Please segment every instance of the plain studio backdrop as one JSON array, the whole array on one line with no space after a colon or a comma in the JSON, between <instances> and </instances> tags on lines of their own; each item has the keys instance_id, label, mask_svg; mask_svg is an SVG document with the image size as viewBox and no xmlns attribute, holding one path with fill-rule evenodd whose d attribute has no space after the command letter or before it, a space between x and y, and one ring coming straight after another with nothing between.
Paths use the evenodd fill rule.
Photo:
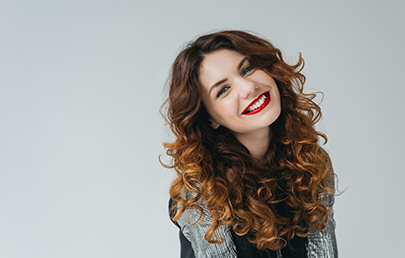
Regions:
<instances>
[{"instance_id":1,"label":"plain studio backdrop","mask_svg":"<svg viewBox=\"0 0 405 258\"><path fill-rule=\"evenodd\" d=\"M307 77L306 87L323 91L325 95L321 105L324 116L318 128L329 136L329 141L325 148L330 152L341 189L348 188L344 194L336 198L337 235L340 257L401 257L403 248L404 216L405 212L403 196L404 174L403 161L405 140L404 133L404 45L405 8L403 1L203 1L144 1L116 0L36 1L0 0L0 257L10 258L133 257L179 257L178 229L169 221L167 210L168 189L175 172L164 168L157 162L160 154L168 162L161 143L171 137L158 111L165 97L164 87L171 65L181 46L200 35L222 29L239 29L257 32L281 48L290 63L296 62L300 51L306 62L304 73Z\"/></svg>"}]
</instances>

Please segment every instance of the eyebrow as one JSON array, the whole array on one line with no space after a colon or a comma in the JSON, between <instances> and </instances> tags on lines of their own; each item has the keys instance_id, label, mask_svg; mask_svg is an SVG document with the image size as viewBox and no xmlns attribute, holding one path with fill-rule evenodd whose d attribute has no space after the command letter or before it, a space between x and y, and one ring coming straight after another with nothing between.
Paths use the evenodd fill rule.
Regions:
<instances>
[{"instance_id":1,"label":"eyebrow","mask_svg":"<svg viewBox=\"0 0 405 258\"><path fill-rule=\"evenodd\" d=\"M208 95L210 95L212 90L217 87L223 83L227 81L226 77L225 79L223 79L217 82L211 86L209 91ZM237 70L240 70L243 65L247 59L247 57L245 57L245 59L244 57L238 65Z\"/></svg>"},{"instance_id":2,"label":"eyebrow","mask_svg":"<svg viewBox=\"0 0 405 258\"><path fill-rule=\"evenodd\" d=\"M244 57L246 58L242 59L238 66L238 69L239 71L247 59L247 57Z\"/></svg>"}]
</instances>

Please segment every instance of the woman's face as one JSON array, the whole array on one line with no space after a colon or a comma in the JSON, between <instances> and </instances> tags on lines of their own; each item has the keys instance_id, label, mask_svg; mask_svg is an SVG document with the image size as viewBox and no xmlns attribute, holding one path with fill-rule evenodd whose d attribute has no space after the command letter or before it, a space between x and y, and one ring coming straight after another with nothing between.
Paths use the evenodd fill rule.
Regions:
<instances>
[{"instance_id":1,"label":"woman's face","mask_svg":"<svg viewBox=\"0 0 405 258\"><path fill-rule=\"evenodd\" d=\"M199 79L204 89L203 102L211 118L212 125L215 129L221 125L231 130L236 136L257 133L261 130L269 130L269 126L277 119L281 112L281 104L279 91L274 79L262 70L256 68L251 66L244 55L235 51L224 49L220 49L209 54L204 58L199 71Z\"/></svg>"}]
</instances>

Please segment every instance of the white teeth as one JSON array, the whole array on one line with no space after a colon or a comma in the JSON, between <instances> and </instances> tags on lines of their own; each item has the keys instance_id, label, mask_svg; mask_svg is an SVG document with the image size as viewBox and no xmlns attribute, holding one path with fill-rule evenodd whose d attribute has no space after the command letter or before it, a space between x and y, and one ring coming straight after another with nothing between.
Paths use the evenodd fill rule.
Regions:
<instances>
[{"instance_id":1,"label":"white teeth","mask_svg":"<svg viewBox=\"0 0 405 258\"><path fill-rule=\"evenodd\" d=\"M262 105L265 101L267 97L264 94L263 96L249 107L247 111L250 112L256 109Z\"/></svg>"}]
</instances>

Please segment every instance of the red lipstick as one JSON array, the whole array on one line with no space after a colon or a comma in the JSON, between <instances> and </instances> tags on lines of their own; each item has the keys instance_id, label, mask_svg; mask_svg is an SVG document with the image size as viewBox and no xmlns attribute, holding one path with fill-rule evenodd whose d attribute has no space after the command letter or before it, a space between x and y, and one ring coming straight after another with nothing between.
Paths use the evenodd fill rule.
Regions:
<instances>
[{"instance_id":1,"label":"red lipstick","mask_svg":"<svg viewBox=\"0 0 405 258\"><path fill-rule=\"evenodd\" d=\"M242 111L242 115L252 115L257 113L264 109L269 103L271 98L270 93L269 91L268 91L261 94L256 98ZM259 99L263 98L264 95L265 99L263 103L258 107L250 111L247 110L252 107L261 100Z\"/></svg>"}]
</instances>

